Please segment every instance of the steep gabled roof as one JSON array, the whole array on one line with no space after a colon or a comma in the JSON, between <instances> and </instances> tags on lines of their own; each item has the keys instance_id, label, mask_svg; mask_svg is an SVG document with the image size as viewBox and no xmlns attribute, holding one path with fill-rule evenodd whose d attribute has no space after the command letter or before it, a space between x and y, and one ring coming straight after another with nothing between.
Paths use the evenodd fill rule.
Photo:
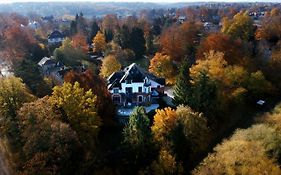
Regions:
<instances>
[{"instance_id":1,"label":"steep gabled roof","mask_svg":"<svg viewBox=\"0 0 281 175\"><path fill-rule=\"evenodd\" d=\"M49 33L48 39L59 38L64 38L64 36L60 31L57 30L53 31L50 35Z\"/></svg>"},{"instance_id":2,"label":"steep gabled roof","mask_svg":"<svg viewBox=\"0 0 281 175\"><path fill-rule=\"evenodd\" d=\"M42 67L42 66L47 65L56 64L56 62L53 58L45 57L41 59L38 63L38 65Z\"/></svg>"},{"instance_id":3,"label":"steep gabled roof","mask_svg":"<svg viewBox=\"0 0 281 175\"><path fill-rule=\"evenodd\" d=\"M161 85L165 85L165 79L156 77L156 76L148 72L141 68L135 63L133 63L125 68L121 71L115 72L109 76L107 80L108 82L108 89L111 89L115 87L121 88L121 83L125 83L127 81L134 83L140 82L144 82L144 80L147 76L147 78L156 82L160 84Z\"/></svg>"}]
</instances>

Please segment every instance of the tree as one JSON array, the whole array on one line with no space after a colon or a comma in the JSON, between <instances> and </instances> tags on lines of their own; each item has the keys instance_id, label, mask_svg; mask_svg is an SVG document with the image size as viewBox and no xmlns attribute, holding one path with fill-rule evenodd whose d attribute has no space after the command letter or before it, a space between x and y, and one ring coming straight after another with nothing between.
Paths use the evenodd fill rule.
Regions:
<instances>
[{"instance_id":1,"label":"tree","mask_svg":"<svg viewBox=\"0 0 281 175\"><path fill-rule=\"evenodd\" d=\"M142 160L145 157L147 153L150 153L150 149L152 145L152 137L150 129L150 121L147 115L144 107L135 107L134 111L133 112L130 116L128 124L127 124L123 130L124 143L125 143L135 156L135 160L140 161L138 160Z\"/></svg>"},{"instance_id":2,"label":"tree","mask_svg":"<svg viewBox=\"0 0 281 175\"><path fill-rule=\"evenodd\" d=\"M88 50L88 45L86 39L86 38L83 34L79 33L78 33L72 37L72 45L74 48L82 51L86 54L87 54Z\"/></svg>"},{"instance_id":3,"label":"tree","mask_svg":"<svg viewBox=\"0 0 281 175\"><path fill-rule=\"evenodd\" d=\"M130 35L129 46L134 52L136 56L136 58L142 58L145 53L146 49L145 44L145 40L143 30L139 28L135 28L135 26L132 30L132 31Z\"/></svg>"},{"instance_id":4,"label":"tree","mask_svg":"<svg viewBox=\"0 0 281 175\"><path fill-rule=\"evenodd\" d=\"M223 21L222 32L229 35L234 38L236 39L240 39L245 41L249 41L254 39L254 31L253 22L249 15L247 11L245 12L241 11L234 16L233 19L229 20L230 19L224 18Z\"/></svg>"},{"instance_id":5,"label":"tree","mask_svg":"<svg viewBox=\"0 0 281 175\"><path fill-rule=\"evenodd\" d=\"M254 125L247 129L237 129L231 138L233 140L241 140L251 142L258 142L264 147L265 151L270 158L273 158L280 161L281 155L281 145L280 147L281 139L281 133L273 126L275 125L271 126L261 123L263 124L258 124ZM272 116L267 116L270 117Z\"/></svg>"},{"instance_id":6,"label":"tree","mask_svg":"<svg viewBox=\"0 0 281 175\"><path fill-rule=\"evenodd\" d=\"M79 137L82 144L86 144L89 148L93 148L95 146L99 129L102 124L100 117L97 114L96 101L96 97L91 90L86 91L82 88L81 88L79 83L76 81L73 85L69 83L64 83L63 86L57 86L53 88L53 92L51 98L50 96L51 103L63 112L66 122L69 123L70 127L77 132Z\"/></svg>"},{"instance_id":7,"label":"tree","mask_svg":"<svg viewBox=\"0 0 281 175\"><path fill-rule=\"evenodd\" d=\"M108 55L110 56L105 57L102 64L100 72L100 75L106 78L106 77L110 76L113 72L118 71L121 69L121 65L118 61L113 55Z\"/></svg>"},{"instance_id":8,"label":"tree","mask_svg":"<svg viewBox=\"0 0 281 175\"><path fill-rule=\"evenodd\" d=\"M173 156L171 152L167 150L163 149L161 149L159 153L159 155L158 160L154 161L151 166L151 168L153 172L153 174L158 175L164 175L183 174L183 168L181 164L182 163L177 163L175 156Z\"/></svg>"},{"instance_id":9,"label":"tree","mask_svg":"<svg viewBox=\"0 0 281 175\"><path fill-rule=\"evenodd\" d=\"M30 54L32 52L30 52L33 46L36 45L36 41L31 30L20 27L20 23L17 27L17 25L7 26L2 35L4 43L2 50L1 48L1 53L6 62L12 65L16 64L19 61L24 60L22 59L26 57L25 56Z\"/></svg>"},{"instance_id":10,"label":"tree","mask_svg":"<svg viewBox=\"0 0 281 175\"><path fill-rule=\"evenodd\" d=\"M106 30L115 31L118 27L118 20L117 16L112 14L110 14L106 15L103 19L102 24L102 31L105 32Z\"/></svg>"},{"instance_id":11,"label":"tree","mask_svg":"<svg viewBox=\"0 0 281 175\"><path fill-rule=\"evenodd\" d=\"M55 59L60 61L62 62L66 65L70 65L71 66L75 65L79 65L79 62L82 60L87 58L87 56L82 50L74 48L72 42L69 38L67 38L63 41L62 46L58 47L60 48L55 49L54 53Z\"/></svg>"},{"instance_id":12,"label":"tree","mask_svg":"<svg viewBox=\"0 0 281 175\"><path fill-rule=\"evenodd\" d=\"M189 56L194 56L194 46L198 44L200 39L198 34L200 34L202 29L201 25L191 22L193 23L187 23L187 22L179 26L172 26L166 29L162 34L160 38L160 43L162 51L162 53L170 56L172 60L179 62L188 55Z\"/></svg>"},{"instance_id":13,"label":"tree","mask_svg":"<svg viewBox=\"0 0 281 175\"><path fill-rule=\"evenodd\" d=\"M154 35L153 37L152 31L149 31L148 35L146 37L146 46L147 54L151 55L155 53L154 39Z\"/></svg>"},{"instance_id":14,"label":"tree","mask_svg":"<svg viewBox=\"0 0 281 175\"><path fill-rule=\"evenodd\" d=\"M208 123L206 119L203 115L203 113L195 112L189 107L187 106L178 106L176 110L176 114L179 120L183 127L183 131L185 138L189 143L190 148L190 156L193 160L200 152L201 154L204 150L205 152L208 147L208 143L211 141L210 136L211 132L208 126ZM179 156L182 152L178 152ZM187 149L189 148L184 148Z\"/></svg>"},{"instance_id":15,"label":"tree","mask_svg":"<svg viewBox=\"0 0 281 175\"><path fill-rule=\"evenodd\" d=\"M255 34L256 39L259 40L265 40L269 42L269 44L273 45L273 46L277 44L281 37L281 27L280 29L281 21L281 15L279 10L277 9L272 9L272 10L269 16L267 16L262 20L261 24L262 24L260 28L258 28Z\"/></svg>"},{"instance_id":16,"label":"tree","mask_svg":"<svg viewBox=\"0 0 281 175\"><path fill-rule=\"evenodd\" d=\"M275 159L280 157L280 133L273 128L267 125L263 124L258 124L246 129L241 130L237 130L232 137L214 148L214 153L208 155L204 160L193 172L193 174L261 174L265 173L270 174L280 174L281 172L280 167L275 163Z\"/></svg>"},{"instance_id":17,"label":"tree","mask_svg":"<svg viewBox=\"0 0 281 175\"><path fill-rule=\"evenodd\" d=\"M0 107L1 105L0 112L1 116L0 125L2 136L6 136L12 146L13 151L18 151L19 147L21 144L20 130L19 129L17 114L17 110L21 108L24 103L32 101L34 99L33 95L30 94L29 91L24 84L23 84L21 79L11 76L12 77L5 78L1 78L0 81Z\"/></svg>"},{"instance_id":18,"label":"tree","mask_svg":"<svg viewBox=\"0 0 281 175\"><path fill-rule=\"evenodd\" d=\"M174 100L175 104L179 105L181 104L186 105L190 103L189 101L189 97L190 97L192 93L191 90L191 86L192 86L190 81L191 79L189 74L190 74L189 70L191 66L190 61L187 59L188 60L184 61L176 80L176 82L174 88Z\"/></svg>"},{"instance_id":19,"label":"tree","mask_svg":"<svg viewBox=\"0 0 281 175\"><path fill-rule=\"evenodd\" d=\"M91 29L89 35L89 41L91 41L87 43L91 43L92 41L91 42L92 38L94 38L98 32L99 30L100 32L100 29L97 23L97 21L93 21L92 26L91 24Z\"/></svg>"},{"instance_id":20,"label":"tree","mask_svg":"<svg viewBox=\"0 0 281 175\"><path fill-rule=\"evenodd\" d=\"M193 171L192 174L196 175L211 174L209 175L222 174L264 174L262 173L271 174L280 174L281 172L279 166L275 164L274 160L268 158L263 147L257 142L250 142L231 140L233 141L226 141L219 145L214 149L215 153L211 154L204 160L202 164Z\"/></svg>"},{"instance_id":21,"label":"tree","mask_svg":"<svg viewBox=\"0 0 281 175\"><path fill-rule=\"evenodd\" d=\"M217 110L217 106L216 106L218 102L217 88L215 83L210 79L206 72L203 71L202 73L201 71L197 80L196 79L193 88L193 93L190 101L191 101L189 105L195 110L197 111L201 111L202 112L208 116L213 117L216 113L213 111Z\"/></svg>"},{"instance_id":22,"label":"tree","mask_svg":"<svg viewBox=\"0 0 281 175\"><path fill-rule=\"evenodd\" d=\"M244 48L241 41L232 39L227 35L219 33L215 33L217 34L211 34L204 40L203 41L196 55L197 59L205 59L204 54L209 52L212 50L219 52L223 52L225 56L226 61L230 64L232 65L234 64L245 65L245 61L246 61L243 57L247 56L249 54Z\"/></svg>"},{"instance_id":23,"label":"tree","mask_svg":"<svg viewBox=\"0 0 281 175\"><path fill-rule=\"evenodd\" d=\"M78 163L81 156L79 156L78 152L82 153L81 152L80 145L76 132L71 129L69 125L61 122L61 115L55 109L49 101L47 96L34 102L29 103L25 103L20 109L18 113L19 122L23 140L23 145L22 150L23 156L22 160L23 164L23 173L34 174L42 173L46 174L57 173L71 173L75 172Z\"/></svg>"},{"instance_id":24,"label":"tree","mask_svg":"<svg viewBox=\"0 0 281 175\"><path fill-rule=\"evenodd\" d=\"M121 46L122 49L130 48L130 33L129 28L125 25L123 25L117 32L114 36L114 37L113 41Z\"/></svg>"},{"instance_id":25,"label":"tree","mask_svg":"<svg viewBox=\"0 0 281 175\"><path fill-rule=\"evenodd\" d=\"M78 32L77 23L76 21L71 21L70 26L70 31L71 35L74 35Z\"/></svg>"},{"instance_id":26,"label":"tree","mask_svg":"<svg viewBox=\"0 0 281 175\"><path fill-rule=\"evenodd\" d=\"M111 98L111 94L108 91L106 83L104 79L90 71L91 70L86 70L86 71L82 73L78 73L74 71L71 71L67 73L64 77L64 82L69 82L67 83L75 84L75 82L78 82L82 88L86 91L90 90L90 88L95 95L96 95L97 99L96 100L98 117L99 115L102 119L104 125L108 125L112 124L112 120L115 115L115 108Z\"/></svg>"},{"instance_id":27,"label":"tree","mask_svg":"<svg viewBox=\"0 0 281 175\"><path fill-rule=\"evenodd\" d=\"M166 142L168 137L172 130L176 126L177 122L177 118L176 111L168 107L168 108L161 109L157 109L156 112L156 114L154 116L153 126L151 128L154 138L157 142L162 143L162 145L165 145Z\"/></svg>"},{"instance_id":28,"label":"tree","mask_svg":"<svg viewBox=\"0 0 281 175\"><path fill-rule=\"evenodd\" d=\"M19 65L15 66L14 71L14 72L16 76L21 78L26 85L32 92L35 95L39 97L43 97L46 95L50 95L51 93L51 88L45 81L41 75L37 64L34 64L31 60L27 59L24 59Z\"/></svg>"},{"instance_id":29,"label":"tree","mask_svg":"<svg viewBox=\"0 0 281 175\"><path fill-rule=\"evenodd\" d=\"M154 139L160 148L168 150L173 154L178 162L182 162L185 166L185 168L192 167L191 160L195 161L198 159L198 155L202 154L207 148L207 146L210 140L210 130L208 127L206 118L204 118L202 113L195 112L189 107L182 106L178 106L176 110L169 108L165 108L162 110L157 110L155 115L153 124L151 128L153 133Z\"/></svg>"},{"instance_id":30,"label":"tree","mask_svg":"<svg viewBox=\"0 0 281 175\"><path fill-rule=\"evenodd\" d=\"M94 52L103 52L105 49L106 45L105 36L99 31L93 39L94 48Z\"/></svg>"},{"instance_id":31,"label":"tree","mask_svg":"<svg viewBox=\"0 0 281 175\"><path fill-rule=\"evenodd\" d=\"M161 53L156 53L154 57L152 58L150 62L149 71L159 77L165 78L168 85L169 84L174 84L175 82L176 76L177 70L176 72L176 67L171 59L168 55L165 55Z\"/></svg>"}]
</instances>

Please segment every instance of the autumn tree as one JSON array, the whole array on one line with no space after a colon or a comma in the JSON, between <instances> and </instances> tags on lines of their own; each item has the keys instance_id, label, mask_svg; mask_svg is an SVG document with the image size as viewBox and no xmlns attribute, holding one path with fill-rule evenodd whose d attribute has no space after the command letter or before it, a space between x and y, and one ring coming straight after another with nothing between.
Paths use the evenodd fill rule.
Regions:
<instances>
[{"instance_id":1,"label":"autumn tree","mask_svg":"<svg viewBox=\"0 0 281 175\"><path fill-rule=\"evenodd\" d=\"M118 71L121 69L121 65L118 61L113 55L108 55L110 56L105 57L102 64L101 68L100 73L101 76L106 78L107 77L113 73L113 72Z\"/></svg>"},{"instance_id":2,"label":"autumn tree","mask_svg":"<svg viewBox=\"0 0 281 175\"><path fill-rule=\"evenodd\" d=\"M154 138L157 142L161 143L165 143L169 134L176 125L177 123L177 118L176 111L170 108L163 108L165 109L156 110L156 114L154 116L153 126L151 128Z\"/></svg>"},{"instance_id":3,"label":"autumn tree","mask_svg":"<svg viewBox=\"0 0 281 175\"><path fill-rule=\"evenodd\" d=\"M46 174L57 173L72 173L76 171L75 167L77 167L78 161L81 157L78 153L79 151L81 154L80 144L76 132L72 130L68 124L61 122L62 119L60 114L52 105L49 101L47 96L34 102L29 103L25 103L20 109L18 113L19 122L23 140L22 153L24 154L24 158L22 159L23 165L23 173L34 174L42 173Z\"/></svg>"},{"instance_id":4,"label":"autumn tree","mask_svg":"<svg viewBox=\"0 0 281 175\"><path fill-rule=\"evenodd\" d=\"M96 95L97 99L96 98L98 116L100 116L103 121L103 125L108 125L112 124L112 120L115 114L115 108L111 98L110 92L109 94L106 83L101 77L95 74L91 71L90 70L86 70L86 71L82 73L78 73L74 71L71 71L67 73L64 77L64 81L73 84L75 84L75 82L78 82L83 89L87 91L91 89L94 94Z\"/></svg>"},{"instance_id":5,"label":"autumn tree","mask_svg":"<svg viewBox=\"0 0 281 175\"><path fill-rule=\"evenodd\" d=\"M153 133L154 139L160 146L160 147L170 151L175 155L177 161L183 162L186 168L192 165L191 160L196 160L196 157L206 150L208 144L204 144L210 142L210 130L208 126L206 118L204 118L202 113L195 112L189 107L182 106L178 106L176 110L169 108L165 108L161 110L157 110L155 115L153 124L151 128Z\"/></svg>"},{"instance_id":6,"label":"autumn tree","mask_svg":"<svg viewBox=\"0 0 281 175\"><path fill-rule=\"evenodd\" d=\"M64 115L65 119L69 124L71 128L77 132L81 143L85 144L91 148L95 146L99 129L102 123L100 118L97 114L97 110L96 97L93 93L91 89L87 91L80 87L80 85L77 81L73 85L69 83L64 83L63 86L57 86L53 88L53 92L51 98L50 96L51 103L61 110Z\"/></svg>"},{"instance_id":7,"label":"autumn tree","mask_svg":"<svg viewBox=\"0 0 281 175\"><path fill-rule=\"evenodd\" d=\"M198 50L197 55L196 54L197 59L204 59L204 53L207 53L212 50L224 53L226 61L230 64L236 64L243 65L247 64L247 60L244 58L249 54L245 49L241 41L233 39L229 36L224 34L218 33L214 33L216 34L211 34L205 39L203 41Z\"/></svg>"},{"instance_id":8,"label":"autumn tree","mask_svg":"<svg viewBox=\"0 0 281 175\"><path fill-rule=\"evenodd\" d=\"M281 17L280 10L278 13L278 9L272 9L269 16L267 16L262 20L261 27L256 30L255 36L257 40L265 40L269 42L270 44L274 46L275 45L280 41L281 35L280 36L281 29L280 24L281 26Z\"/></svg>"},{"instance_id":9,"label":"autumn tree","mask_svg":"<svg viewBox=\"0 0 281 175\"><path fill-rule=\"evenodd\" d=\"M23 84L21 79L11 76L12 77L5 78L1 78L0 81L0 103L1 107L0 110L1 118L0 122L2 137L5 136L7 137L9 141L12 146L13 151L19 151L17 150L21 144L20 132L18 122L17 114L17 110L21 108L24 103L34 100L34 98L26 87L25 84Z\"/></svg>"},{"instance_id":10,"label":"autumn tree","mask_svg":"<svg viewBox=\"0 0 281 175\"><path fill-rule=\"evenodd\" d=\"M169 84L174 84L176 79L176 73L177 73L175 64L173 62L170 56L162 54L163 53L156 53L155 55L150 61L149 71L159 77L165 78L168 85Z\"/></svg>"},{"instance_id":11,"label":"autumn tree","mask_svg":"<svg viewBox=\"0 0 281 175\"><path fill-rule=\"evenodd\" d=\"M62 44L63 45L56 49L55 48L54 55L55 59L62 62L66 65L70 65L71 66L75 65L79 65L80 61L86 59L87 57L87 56L82 50L74 48L72 42L69 38L66 38L63 42Z\"/></svg>"},{"instance_id":12,"label":"autumn tree","mask_svg":"<svg viewBox=\"0 0 281 175\"><path fill-rule=\"evenodd\" d=\"M170 151L165 149L161 149L159 153L158 159L154 161L153 162L151 165L151 171L156 175L170 175L177 174L179 175L184 173L183 167L181 163L177 162L175 157Z\"/></svg>"},{"instance_id":13,"label":"autumn tree","mask_svg":"<svg viewBox=\"0 0 281 175\"><path fill-rule=\"evenodd\" d=\"M104 51L106 46L106 43L104 35L99 31L93 39L94 48L94 52L98 52L99 53Z\"/></svg>"},{"instance_id":14,"label":"autumn tree","mask_svg":"<svg viewBox=\"0 0 281 175\"><path fill-rule=\"evenodd\" d=\"M254 31L253 22L252 20L248 14L248 13L246 10L245 12L241 11L234 16L233 19L224 18L223 21L222 32L229 35L234 38L236 39L240 39L246 41L253 40L254 35Z\"/></svg>"},{"instance_id":15,"label":"autumn tree","mask_svg":"<svg viewBox=\"0 0 281 175\"><path fill-rule=\"evenodd\" d=\"M117 29L118 25L118 20L117 16L112 14L110 14L106 15L103 19L102 24L102 28L103 32L106 31L113 31Z\"/></svg>"},{"instance_id":16,"label":"autumn tree","mask_svg":"<svg viewBox=\"0 0 281 175\"><path fill-rule=\"evenodd\" d=\"M275 87L280 88L281 86L281 81L280 83L281 77L279 73L278 73L281 68L281 49L280 44L279 49L275 49L272 51L272 55L268 63L267 62L267 66L263 67L263 71L267 79L270 80Z\"/></svg>"},{"instance_id":17,"label":"autumn tree","mask_svg":"<svg viewBox=\"0 0 281 175\"><path fill-rule=\"evenodd\" d=\"M74 48L82 51L86 54L88 51L88 46L86 38L82 33L78 33L72 37L72 45Z\"/></svg>"},{"instance_id":18,"label":"autumn tree","mask_svg":"<svg viewBox=\"0 0 281 175\"><path fill-rule=\"evenodd\" d=\"M3 58L5 58L7 63L11 64L15 64L19 61L23 60L27 54L31 53L32 46L36 45L36 41L33 35L31 30L17 26L12 26L8 27L5 29L3 34L4 38L5 44L3 49L1 49L1 54Z\"/></svg>"},{"instance_id":19,"label":"autumn tree","mask_svg":"<svg viewBox=\"0 0 281 175\"><path fill-rule=\"evenodd\" d=\"M255 125L248 129L236 131L234 135L230 139L225 141L219 145L214 148L214 153L210 154L193 172L193 174L228 174L232 173L237 174L260 174L264 173L273 174L280 174L281 170L275 161L276 155L280 156L279 152L280 148L279 144L280 142L280 136L275 129L265 125Z\"/></svg>"},{"instance_id":20,"label":"autumn tree","mask_svg":"<svg viewBox=\"0 0 281 175\"><path fill-rule=\"evenodd\" d=\"M198 37L200 32L202 28L201 25L194 23L189 23L187 22L179 26L172 26L165 30L162 34L160 38L160 44L162 49L162 53L171 56L171 59L176 61L180 61L187 55L194 55L194 46L198 44L200 38Z\"/></svg>"},{"instance_id":21,"label":"autumn tree","mask_svg":"<svg viewBox=\"0 0 281 175\"><path fill-rule=\"evenodd\" d=\"M197 175L209 174L213 175L218 174L233 174L231 173L240 174L260 174L264 173L273 174L280 174L281 172L280 168L273 160L268 158L263 147L257 142L253 142L237 141L234 140L230 141L226 141L222 144L217 146L215 149L215 153L209 155L203 162L196 170L194 170L192 174Z\"/></svg>"}]
</instances>

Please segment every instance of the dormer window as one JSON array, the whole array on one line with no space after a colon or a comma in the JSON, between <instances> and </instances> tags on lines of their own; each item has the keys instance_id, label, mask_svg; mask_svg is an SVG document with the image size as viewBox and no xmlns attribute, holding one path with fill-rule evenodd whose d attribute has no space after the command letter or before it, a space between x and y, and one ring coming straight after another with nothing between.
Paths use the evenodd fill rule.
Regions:
<instances>
[{"instance_id":1,"label":"dormer window","mask_svg":"<svg viewBox=\"0 0 281 175\"><path fill-rule=\"evenodd\" d=\"M149 78L145 77L144 82L146 85L148 83L148 79Z\"/></svg>"},{"instance_id":2,"label":"dormer window","mask_svg":"<svg viewBox=\"0 0 281 175\"><path fill-rule=\"evenodd\" d=\"M118 88L114 88L113 91L113 93L119 93L119 89Z\"/></svg>"}]
</instances>

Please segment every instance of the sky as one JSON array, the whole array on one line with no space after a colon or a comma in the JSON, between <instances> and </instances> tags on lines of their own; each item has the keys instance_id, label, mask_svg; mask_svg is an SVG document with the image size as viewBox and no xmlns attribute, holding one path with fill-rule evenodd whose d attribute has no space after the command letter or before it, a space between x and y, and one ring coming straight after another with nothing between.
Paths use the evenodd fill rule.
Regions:
<instances>
[{"instance_id":1,"label":"sky","mask_svg":"<svg viewBox=\"0 0 281 175\"><path fill-rule=\"evenodd\" d=\"M57 2L55 1L64 2L74 2L81 1L102 2L138 2L154 2L158 3L163 2L170 2L168 3L177 2L207 2L211 1L226 2L281 2L281 0L0 0L0 3L5 3L22 2Z\"/></svg>"}]
</instances>

